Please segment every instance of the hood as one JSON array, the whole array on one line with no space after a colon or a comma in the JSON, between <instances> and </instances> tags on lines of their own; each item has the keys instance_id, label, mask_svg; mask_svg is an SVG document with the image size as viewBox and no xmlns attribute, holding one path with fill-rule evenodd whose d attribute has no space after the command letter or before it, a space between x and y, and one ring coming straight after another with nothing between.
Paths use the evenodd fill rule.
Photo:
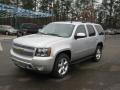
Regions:
<instances>
[{"instance_id":1,"label":"hood","mask_svg":"<svg viewBox=\"0 0 120 90\"><path fill-rule=\"evenodd\" d=\"M18 44L32 47L39 47L37 48L42 47L47 47L48 45L48 48L50 44L55 42L58 41L64 40L64 38L60 37L52 36L48 35L34 34L33 35L29 35L17 38L13 40L13 42Z\"/></svg>"}]
</instances>

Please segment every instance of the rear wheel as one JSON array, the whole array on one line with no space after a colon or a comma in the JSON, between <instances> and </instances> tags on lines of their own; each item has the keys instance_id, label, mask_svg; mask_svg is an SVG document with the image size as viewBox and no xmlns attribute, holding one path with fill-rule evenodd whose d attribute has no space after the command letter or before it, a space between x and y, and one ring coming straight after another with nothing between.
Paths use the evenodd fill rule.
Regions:
<instances>
[{"instance_id":1,"label":"rear wheel","mask_svg":"<svg viewBox=\"0 0 120 90\"><path fill-rule=\"evenodd\" d=\"M61 78L62 78L68 73L69 67L69 57L65 54L60 54L56 59L53 71L53 73L52 73L54 77Z\"/></svg>"},{"instance_id":2,"label":"rear wheel","mask_svg":"<svg viewBox=\"0 0 120 90\"><path fill-rule=\"evenodd\" d=\"M95 53L94 60L95 62L99 62L101 60L102 54L102 47L101 46L97 46Z\"/></svg>"}]
</instances>

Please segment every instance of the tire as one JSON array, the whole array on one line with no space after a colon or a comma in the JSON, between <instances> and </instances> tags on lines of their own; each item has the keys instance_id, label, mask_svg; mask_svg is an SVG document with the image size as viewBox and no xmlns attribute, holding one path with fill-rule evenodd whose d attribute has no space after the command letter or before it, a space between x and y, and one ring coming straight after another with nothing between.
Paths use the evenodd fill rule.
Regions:
<instances>
[{"instance_id":1,"label":"tire","mask_svg":"<svg viewBox=\"0 0 120 90\"><path fill-rule=\"evenodd\" d=\"M58 57L56 59L53 70L52 75L57 78L64 78L68 72L69 68L69 60L70 60L68 56L69 55L67 55L63 53L63 54L58 55Z\"/></svg>"},{"instance_id":2,"label":"tire","mask_svg":"<svg viewBox=\"0 0 120 90\"><path fill-rule=\"evenodd\" d=\"M94 61L97 62L99 62L101 60L102 54L102 47L101 46L97 46L94 57Z\"/></svg>"}]
</instances>

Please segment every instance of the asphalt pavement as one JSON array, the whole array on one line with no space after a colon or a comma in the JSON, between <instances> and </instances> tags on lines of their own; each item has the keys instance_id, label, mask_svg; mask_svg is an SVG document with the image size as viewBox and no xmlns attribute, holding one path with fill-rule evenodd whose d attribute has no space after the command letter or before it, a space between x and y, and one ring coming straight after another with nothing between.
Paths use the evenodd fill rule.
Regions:
<instances>
[{"instance_id":1,"label":"asphalt pavement","mask_svg":"<svg viewBox=\"0 0 120 90\"><path fill-rule=\"evenodd\" d=\"M12 43L12 39L17 37L11 36L4 36L0 35L0 90L120 90L120 35L111 36L107 36L106 38L104 50L103 52L103 56L101 61L97 63L93 62L90 60L80 63L81 64L72 65L70 69L69 73L65 78L61 79L52 78L50 75L42 74L37 72L21 70L18 68L11 62L10 57L10 53L9 53Z\"/></svg>"}]
</instances>

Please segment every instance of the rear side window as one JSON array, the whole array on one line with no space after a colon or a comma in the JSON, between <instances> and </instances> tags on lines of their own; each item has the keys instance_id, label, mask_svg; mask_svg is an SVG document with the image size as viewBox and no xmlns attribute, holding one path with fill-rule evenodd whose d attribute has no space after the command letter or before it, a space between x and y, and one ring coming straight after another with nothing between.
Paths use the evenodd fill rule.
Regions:
<instances>
[{"instance_id":1,"label":"rear side window","mask_svg":"<svg viewBox=\"0 0 120 90\"><path fill-rule=\"evenodd\" d=\"M87 27L89 36L91 37L96 35L96 33L93 26L91 25L86 25Z\"/></svg>"},{"instance_id":2,"label":"rear side window","mask_svg":"<svg viewBox=\"0 0 120 90\"><path fill-rule=\"evenodd\" d=\"M95 25L96 30L97 30L99 35L104 35L104 33L103 28L99 25Z\"/></svg>"}]
</instances>

